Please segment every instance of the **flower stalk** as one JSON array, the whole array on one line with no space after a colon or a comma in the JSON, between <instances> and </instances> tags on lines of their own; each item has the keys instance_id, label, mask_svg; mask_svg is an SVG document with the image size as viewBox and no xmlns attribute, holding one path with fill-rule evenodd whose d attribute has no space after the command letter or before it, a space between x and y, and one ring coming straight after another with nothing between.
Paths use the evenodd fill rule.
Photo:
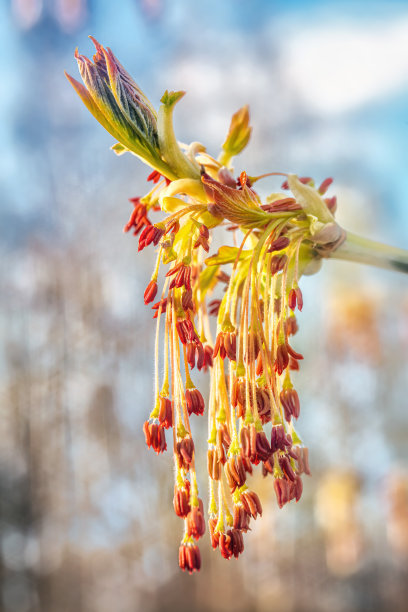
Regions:
<instances>
[{"instance_id":1,"label":"flower stalk","mask_svg":"<svg viewBox=\"0 0 408 612\"><path fill-rule=\"evenodd\" d=\"M207 464L209 484L208 527L212 546L226 559L236 558L244 551L244 536L250 529L251 521L262 515L262 504L256 492L249 487L251 475L259 465L264 476L272 480L278 506L300 500L303 490L302 475L310 475L308 452L294 426L301 414L301 403L294 383L303 355L295 348L293 339L298 329L297 315L302 309L301 276L318 271L323 259L343 259L408 273L408 252L368 240L346 231L335 221L336 196L326 196L333 180L327 177L317 188L311 178L281 173L269 173L253 178L244 172L235 177L231 160L247 145L251 132L248 106L236 111L218 157L211 156L200 142L186 147L180 146L175 137L172 120L174 106L184 92L165 92L158 112L111 52L92 39L97 50L92 60L75 53L84 85L67 75L70 82L94 117L119 141L113 148L118 155L130 150L154 170L146 178L155 185L146 195L131 198L133 209L124 231L139 237L139 251L150 246L157 249L156 261L144 294L144 303L151 306L156 324L155 363L155 399L143 428L147 445L159 454L167 450L166 430L171 429L175 479L173 504L176 515L184 520L184 529L179 551L179 566L190 573L200 570L201 558L197 542L205 533L204 506L197 487L196 450L190 420L208 418ZM262 201L254 187L258 180L273 175L285 178L280 190ZM194 382L196 370L210 373L210 391L208 404ZM212 239L221 227L229 231L233 242L212 250ZM161 219L153 223L150 215L161 211ZM162 337L164 350L158 349Z\"/></svg>"}]
</instances>

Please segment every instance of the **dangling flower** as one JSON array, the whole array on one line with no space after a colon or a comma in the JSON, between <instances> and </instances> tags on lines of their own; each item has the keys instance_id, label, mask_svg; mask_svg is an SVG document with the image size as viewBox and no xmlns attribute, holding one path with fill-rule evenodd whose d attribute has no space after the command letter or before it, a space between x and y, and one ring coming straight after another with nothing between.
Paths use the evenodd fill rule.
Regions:
<instances>
[{"instance_id":1,"label":"dangling flower","mask_svg":"<svg viewBox=\"0 0 408 612\"><path fill-rule=\"evenodd\" d=\"M300 415L300 399L291 379L303 357L291 344L298 328L295 312L303 309L303 296L298 283L303 273L315 271L322 258L340 252L347 235L334 219L336 199L325 195L333 180L325 179L316 190L312 178L284 175L283 189L292 193L275 192L262 202L253 185L266 176L233 175L232 158L247 145L251 131L247 106L235 113L218 159L211 157L199 142L184 148L175 141L171 114L184 92L164 92L158 113L109 49L105 49L92 38L97 50L92 61L75 52L85 87L68 75L70 82L94 116L120 142L112 148L118 153L132 151L154 169L147 179L154 184L148 195L131 199L134 209L124 230L139 235L139 250L155 246L157 259L143 297L145 304L151 304L157 321L155 351L155 396L153 409L143 427L147 445L159 454L167 450L165 429L172 429L175 482L173 504L176 515L184 520L184 534L179 551L179 566L190 573L200 570L201 558L197 542L205 533L204 507L199 495L195 463L196 448L189 419L205 420L209 424L207 458L209 481L208 523L212 546L227 560L244 552L244 536L250 529L250 523L263 514L258 494L248 488L247 478L259 464L265 477L271 475L279 508L303 495L302 474L310 474L308 453L293 425ZM208 257L214 232L225 224L234 234L234 245L224 245ZM207 404L192 378L193 369L210 371L210 392ZM146 215L159 209L165 216L156 223ZM159 359L163 365L163 376L159 376Z\"/></svg>"}]
</instances>

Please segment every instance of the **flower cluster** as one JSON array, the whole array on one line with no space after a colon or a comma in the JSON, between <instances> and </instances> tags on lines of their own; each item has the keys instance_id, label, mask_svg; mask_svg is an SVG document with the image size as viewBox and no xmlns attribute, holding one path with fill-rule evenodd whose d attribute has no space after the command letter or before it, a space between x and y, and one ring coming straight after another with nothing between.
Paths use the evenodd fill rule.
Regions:
<instances>
[{"instance_id":1,"label":"flower cluster","mask_svg":"<svg viewBox=\"0 0 408 612\"><path fill-rule=\"evenodd\" d=\"M157 323L155 355L155 405L143 427L147 445L159 454L167 450L166 430L170 429L175 470L174 511L184 521L184 534L179 551L179 566L190 573L200 569L201 561L197 542L206 532L203 502L199 495L196 472L196 449L191 430L191 419L208 419L207 461L209 482L208 526L212 545L225 558L238 557L244 550L244 535L250 528L250 521L263 514L260 499L250 486L249 477L258 464L265 476L271 477L279 508L302 495L302 474L309 474L308 453L294 427L300 413L300 401L291 379L303 357L294 347L293 338L298 328L296 312L302 310L303 298L298 282L302 274L313 271L321 258L340 244L344 235L334 219L336 199L324 196L332 181L328 178L316 189L311 178L285 174L281 190L261 201L254 185L265 176L234 175L231 161L248 143L251 131L247 106L235 113L219 157L214 159L199 142L182 148L175 139L172 124L173 109L183 92L165 92L158 114L115 57L96 42L94 61L75 53L85 86L68 77L90 111L119 142L113 147L116 153L131 151L152 167L152 189L144 196L131 199L133 210L124 230L138 236L139 249L156 248L156 263L144 294L145 305L150 305ZM193 381L195 371L210 371L210 390L208 403ZM230 237L232 244L219 247L215 254L209 254L214 232ZM150 214L156 212L162 213L154 224ZM159 362L163 363L162 379L159 374Z\"/></svg>"}]
</instances>

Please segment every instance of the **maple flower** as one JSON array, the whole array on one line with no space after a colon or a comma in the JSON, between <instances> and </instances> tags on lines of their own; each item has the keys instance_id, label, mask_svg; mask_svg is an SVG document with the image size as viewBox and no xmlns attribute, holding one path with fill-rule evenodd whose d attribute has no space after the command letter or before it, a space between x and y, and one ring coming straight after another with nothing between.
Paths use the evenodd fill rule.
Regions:
<instances>
[{"instance_id":1,"label":"maple flower","mask_svg":"<svg viewBox=\"0 0 408 612\"><path fill-rule=\"evenodd\" d=\"M253 521L262 515L262 504L256 492L249 487L248 478L259 464L264 476L271 478L279 507L302 497L302 474L310 474L308 452L294 426L301 414L301 403L292 378L304 356L297 351L293 337L298 330L297 313L303 309L303 297L299 284L302 274L316 272L323 258L338 257L408 271L408 253L356 237L339 226L334 217L337 203L335 196L325 196L333 180L328 177L316 188L312 179L279 172L259 176L233 175L232 159L247 145L251 132L248 106L235 113L218 159L211 156L200 142L182 147L174 137L172 111L184 92L165 92L158 112L111 52L92 38L97 50L92 61L75 52L84 85L67 75L69 80L91 113L119 142L112 147L116 153L133 152L153 169L147 178L154 185L146 195L130 199L134 207L125 229L139 236L139 250L154 246L157 258L143 298L146 305L158 300L151 306L156 323L155 362L155 395L153 408L143 427L147 445L159 454L169 449L165 431L171 429L175 479L173 504L176 515L184 521L184 533L179 550L179 566L190 573L201 569L201 557L197 542L205 533L204 507L198 489L195 460L197 450L191 431L191 418L209 422L207 460L209 482L208 525L212 545L226 559L236 558L244 551L244 537ZM282 188L262 201L255 188L258 181L269 176L283 176ZM216 253L210 254L213 233L225 226L234 234L234 245L222 245ZM208 405L193 380L193 370L210 370L210 388ZM164 212L162 220L153 224L147 213ZM159 360L164 365L161 379Z\"/></svg>"}]
</instances>

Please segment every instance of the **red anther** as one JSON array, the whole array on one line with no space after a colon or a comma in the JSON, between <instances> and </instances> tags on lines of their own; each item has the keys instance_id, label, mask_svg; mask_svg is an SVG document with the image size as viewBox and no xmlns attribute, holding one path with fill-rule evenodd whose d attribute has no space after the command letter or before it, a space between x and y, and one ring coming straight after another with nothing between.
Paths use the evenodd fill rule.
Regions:
<instances>
[{"instance_id":1,"label":"red anther","mask_svg":"<svg viewBox=\"0 0 408 612\"><path fill-rule=\"evenodd\" d=\"M223 342L226 355L230 361L236 361L236 332L226 332L224 335Z\"/></svg>"},{"instance_id":2,"label":"red anther","mask_svg":"<svg viewBox=\"0 0 408 612\"><path fill-rule=\"evenodd\" d=\"M219 544L220 534L219 532L215 532L215 528L217 523L217 519L213 518L212 518L208 520L208 523L211 541L212 546L214 549L218 547Z\"/></svg>"},{"instance_id":3,"label":"red anther","mask_svg":"<svg viewBox=\"0 0 408 612\"><path fill-rule=\"evenodd\" d=\"M288 259L286 254L281 254L283 255L274 255L271 259L270 264L270 268L271 274L272 276L279 273L280 272L284 269Z\"/></svg>"},{"instance_id":4,"label":"red anther","mask_svg":"<svg viewBox=\"0 0 408 612\"><path fill-rule=\"evenodd\" d=\"M288 305L291 310L295 310L297 302L297 298L295 289L292 288L289 293L288 300Z\"/></svg>"},{"instance_id":5,"label":"red anther","mask_svg":"<svg viewBox=\"0 0 408 612\"><path fill-rule=\"evenodd\" d=\"M158 302L151 307L155 312L153 318L157 318L158 317L158 313L160 309L160 305L161 307L161 313L166 312L167 304L167 298L164 298L164 299Z\"/></svg>"},{"instance_id":6,"label":"red anther","mask_svg":"<svg viewBox=\"0 0 408 612\"><path fill-rule=\"evenodd\" d=\"M243 187L247 184L248 180L247 173L244 171L243 170L240 174L239 179L240 186Z\"/></svg>"},{"instance_id":7,"label":"red anther","mask_svg":"<svg viewBox=\"0 0 408 612\"><path fill-rule=\"evenodd\" d=\"M194 369L195 365L195 361L196 345L193 343L188 343L186 347L186 358L191 370Z\"/></svg>"},{"instance_id":8,"label":"red anther","mask_svg":"<svg viewBox=\"0 0 408 612\"><path fill-rule=\"evenodd\" d=\"M257 516L262 516L262 506L258 496L255 492L250 490L247 490L241 493L241 501L245 510L252 518L256 520Z\"/></svg>"},{"instance_id":9,"label":"red anther","mask_svg":"<svg viewBox=\"0 0 408 612\"><path fill-rule=\"evenodd\" d=\"M244 467L246 472L252 475L253 471L252 465L250 459L242 454L242 450L241 453L241 455L243 462Z\"/></svg>"},{"instance_id":10,"label":"red anther","mask_svg":"<svg viewBox=\"0 0 408 612\"><path fill-rule=\"evenodd\" d=\"M226 533L221 533L219 539L219 547L221 554L225 559L229 560L232 556L231 537L228 532Z\"/></svg>"},{"instance_id":11,"label":"red anther","mask_svg":"<svg viewBox=\"0 0 408 612\"><path fill-rule=\"evenodd\" d=\"M297 360L301 360L303 359L303 355L299 353L298 353L290 346L288 342L286 342L286 347L288 354L289 355L293 358Z\"/></svg>"},{"instance_id":12,"label":"red anther","mask_svg":"<svg viewBox=\"0 0 408 612\"><path fill-rule=\"evenodd\" d=\"M160 423L163 427L167 429L172 427L173 423L172 412L172 404L171 399L160 396L160 403L159 416L158 418Z\"/></svg>"},{"instance_id":13,"label":"red anther","mask_svg":"<svg viewBox=\"0 0 408 612\"><path fill-rule=\"evenodd\" d=\"M290 422L292 415L296 420L299 416L300 412L300 404L298 394L295 389L291 388L292 389L286 389L281 391L280 396L280 400L282 405L284 409L285 417L286 421Z\"/></svg>"},{"instance_id":14,"label":"red anther","mask_svg":"<svg viewBox=\"0 0 408 612\"><path fill-rule=\"evenodd\" d=\"M246 473L242 459L241 455L237 455L230 457L224 466L225 475L226 475L230 488L233 493L238 486L238 488L243 486L246 480Z\"/></svg>"},{"instance_id":15,"label":"red anther","mask_svg":"<svg viewBox=\"0 0 408 612\"><path fill-rule=\"evenodd\" d=\"M184 264L181 262L173 266L166 274L166 278L175 274L182 268Z\"/></svg>"},{"instance_id":16,"label":"red anther","mask_svg":"<svg viewBox=\"0 0 408 612\"><path fill-rule=\"evenodd\" d=\"M155 228L153 225L149 225L144 229L139 238L138 251L142 250L152 242L155 234Z\"/></svg>"},{"instance_id":17,"label":"red anther","mask_svg":"<svg viewBox=\"0 0 408 612\"><path fill-rule=\"evenodd\" d=\"M276 495L279 508L281 508L290 501L290 483L284 478L274 479L274 488Z\"/></svg>"},{"instance_id":18,"label":"red anther","mask_svg":"<svg viewBox=\"0 0 408 612\"><path fill-rule=\"evenodd\" d=\"M211 479L216 480L220 480L221 474L221 465L218 459L216 449L209 449L207 453L207 466L209 475Z\"/></svg>"},{"instance_id":19,"label":"red anther","mask_svg":"<svg viewBox=\"0 0 408 612\"><path fill-rule=\"evenodd\" d=\"M232 529L227 532L231 539L231 542L230 546L232 554L236 558L243 552L244 548L243 536L241 531L237 529Z\"/></svg>"},{"instance_id":20,"label":"red anther","mask_svg":"<svg viewBox=\"0 0 408 612\"><path fill-rule=\"evenodd\" d=\"M130 201L134 204L134 208L129 219L129 220L122 230L126 233L132 229L134 229L134 235L136 235L146 226L150 227L151 223L147 217L147 210L145 205L141 204L140 198L132 198Z\"/></svg>"},{"instance_id":21,"label":"red anther","mask_svg":"<svg viewBox=\"0 0 408 612\"><path fill-rule=\"evenodd\" d=\"M187 290L191 290L191 268L190 266L186 266L184 270L184 283L183 283L186 289Z\"/></svg>"},{"instance_id":22,"label":"red anther","mask_svg":"<svg viewBox=\"0 0 408 612\"><path fill-rule=\"evenodd\" d=\"M208 311L209 315L216 316L218 315L218 312L221 304L221 300L217 299L215 299L208 303Z\"/></svg>"},{"instance_id":23,"label":"red anther","mask_svg":"<svg viewBox=\"0 0 408 612\"><path fill-rule=\"evenodd\" d=\"M199 506L192 507L187 517L187 531L188 535L198 539L204 535L205 531L205 521L204 517L203 504L201 498L199 501Z\"/></svg>"},{"instance_id":24,"label":"red anther","mask_svg":"<svg viewBox=\"0 0 408 612\"><path fill-rule=\"evenodd\" d=\"M243 505L234 505L233 510L233 525L234 529L239 529L246 532L251 528L249 526L250 522L250 515L246 511Z\"/></svg>"},{"instance_id":25,"label":"red anther","mask_svg":"<svg viewBox=\"0 0 408 612\"><path fill-rule=\"evenodd\" d=\"M332 178L326 178L321 184L318 189L318 191L320 195L324 195L330 186L332 184L333 180Z\"/></svg>"},{"instance_id":26,"label":"red anther","mask_svg":"<svg viewBox=\"0 0 408 612\"><path fill-rule=\"evenodd\" d=\"M274 463L272 455L264 462L263 461L262 469L262 473L264 477L268 475L269 474L273 474L274 470Z\"/></svg>"},{"instance_id":27,"label":"red anther","mask_svg":"<svg viewBox=\"0 0 408 612\"><path fill-rule=\"evenodd\" d=\"M303 297L301 289L298 287L295 289L296 293L297 302L298 310L301 311L302 311L303 305Z\"/></svg>"},{"instance_id":28,"label":"red anther","mask_svg":"<svg viewBox=\"0 0 408 612\"><path fill-rule=\"evenodd\" d=\"M297 360L290 356L289 359L289 369L293 371L298 371L299 369L299 364Z\"/></svg>"},{"instance_id":29,"label":"red anther","mask_svg":"<svg viewBox=\"0 0 408 612\"><path fill-rule=\"evenodd\" d=\"M158 171L154 170L148 175L147 180L148 181L152 181L153 183L157 183L160 179L161 178L161 174Z\"/></svg>"},{"instance_id":30,"label":"red anther","mask_svg":"<svg viewBox=\"0 0 408 612\"><path fill-rule=\"evenodd\" d=\"M205 351L203 346L201 342L197 346L196 344L195 349L197 353L197 369L200 370L205 366L206 359L205 355Z\"/></svg>"},{"instance_id":31,"label":"red anther","mask_svg":"<svg viewBox=\"0 0 408 612\"><path fill-rule=\"evenodd\" d=\"M200 235L206 239L210 238L209 237L209 230L207 226L203 224L202 224L199 229L199 231Z\"/></svg>"},{"instance_id":32,"label":"red anther","mask_svg":"<svg viewBox=\"0 0 408 612\"><path fill-rule=\"evenodd\" d=\"M299 448L298 446L297 451L297 458L298 468L297 470L298 474L304 473L308 475L311 475L309 464L309 456L308 449L307 447L303 447Z\"/></svg>"},{"instance_id":33,"label":"red anther","mask_svg":"<svg viewBox=\"0 0 408 612\"><path fill-rule=\"evenodd\" d=\"M278 238L271 243L268 249L269 253L277 251L280 251L286 248L290 243L290 241L288 237L284 236L279 236Z\"/></svg>"},{"instance_id":34,"label":"red anther","mask_svg":"<svg viewBox=\"0 0 408 612\"><path fill-rule=\"evenodd\" d=\"M292 211L301 210L301 207L293 197L289 197L287 198L280 199L267 204L261 205L262 209L267 212L277 212Z\"/></svg>"},{"instance_id":35,"label":"red anther","mask_svg":"<svg viewBox=\"0 0 408 612\"><path fill-rule=\"evenodd\" d=\"M187 487L180 489L175 484L174 491L173 504L176 515L182 518L186 518L191 509L189 499L190 494L189 491L189 484L187 480L186 482L188 485Z\"/></svg>"},{"instance_id":36,"label":"red anther","mask_svg":"<svg viewBox=\"0 0 408 612\"><path fill-rule=\"evenodd\" d=\"M288 438L285 432L283 425L277 425L272 427L271 438L271 450L272 454L279 450L285 450L292 445Z\"/></svg>"},{"instance_id":37,"label":"red anther","mask_svg":"<svg viewBox=\"0 0 408 612\"><path fill-rule=\"evenodd\" d=\"M275 370L280 376L288 365L289 361L289 356L288 349L286 344L278 344L275 365Z\"/></svg>"},{"instance_id":38,"label":"red anther","mask_svg":"<svg viewBox=\"0 0 408 612\"><path fill-rule=\"evenodd\" d=\"M207 371L208 367L212 367L213 365L213 349L210 345L206 344L204 347L204 351L205 359L203 368L205 372Z\"/></svg>"},{"instance_id":39,"label":"red anther","mask_svg":"<svg viewBox=\"0 0 408 612\"><path fill-rule=\"evenodd\" d=\"M202 415L204 412L205 407L204 400L199 390L194 388L195 389L187 389L185 394L188 413L191 417L191 414Z\"/></svg>"},{"instance_id":40,"label":"red anther","mask_svg":"<svg viewBox=\"0 0 408 612\"><path fill-rule=\"evenodd\" d=\"M298 326L297 321L295 316L290 316L285 322L285 332L287 336L291 336L296 334L298 330Z\"/></svg>"},{"instance_id":41,"label":"red anther","mask_svg":"<svg viewBox=\"0 0 408 612\"><path fill-rule=\"evenodd\" d=\"M248 426L243 426L241 429L240 435L241 449L242 455L245 457L250 458L251 452L251 447L250 432Z\"/></svg>"},{"instance_id":42,"label":"red anther","mask_svg":"<svg viewBox=\"0 0 408 612\"><path fill-rule=\"evenodd\" d=\"M279 464L284 474L287 479L293 482L295 481L296 475L292 467L288 456L286 455L281 455L279 458Z\"/></svg>"},{"instance_id":43,"label":"red anther","mask_svg":"<svg viewBox=\"0 0 408 612\"><path fill-rule=\"evenodd\" d=\"M186 345L188 342L187 331L185 323L186 323L186 320L178 320L176 323L176 327L179 337L180 340L183 345Z\"/></svg>"},{"instance_id":44,"label":"red anther","mask_svg":"<svg viewBox=\"0 0 408 612\"><path fill-rule=\"evenodd\" d=\"M158 288L157 282L153 280L152 279L146 288L146 289L144 293L144 302L146 305L153 301L156 296Z\"/></svg>"},{"instance_id":45,"label":"red anther","mask_svg":"<svg viewBox=\"0 0 408 612\"><path fill-rule=\"evenodd\" d=\"M147 181L151 181L156 184L158 183L161 178L164 178L167 186L168 185L169 185L171 181L166 177L165 177L160 173L157 171L155 170L151 172L147 178Z\"/></svg>"},{"instance_id":46,"label":"red anther","mask_svg":"<svg viewBox=\"0 0 408 612\"><path fill-rule=\"evenodd\" d=\"M179 566L183 571L187 570L190 574L195 571L199 571L201 567L201 560L200 551L197 545L193 545L189 543L187 544L181 544L179 550Z\"/></svg>"},{"instance_id":47,"label":"red anther","mask_svg":"<svg viewBox=\"0 0 408 612\"><path fill-rule=\"evenodd\" d=\"M194 310L193 294L191 289L187 290L185 290L182 296L181 304L184 311L186 312L189 310L195 311Z\"/></svg>"},{"instance_id":48,"label":"red anther","mask_svg":"<svg viewBox=\"0 0 408 612\"><path fill-rule=\"evenodd\" d=\"M213 358L215 358L219 352L222 358L221 351L223 348L223 334L221 331L217 336L215 345L213 351Z\"/></svg>"},{"instance_id":49,"label":"red anther","mask_svg":"<svg viewBox=\"0 0 408 612\"><path fill-rule=\"evenodd\" d=\"M300 499L303 491L303 485L301 477L297 474L296 477L294 485L294 496L297 503Z\"/></svg>"},{"instance_id":50,"label":"red anther","mask_svg":"<svg viewBox=\"0 0 408 612\"><path fill-rule=\"evenodd\" d=\"M148 447L152 446L151 445L151 438L149 425L149 421L145 421L144 425L143 426L143 431L145 436L145 440Z\"/></svg>"},{"instance_id":51,"label":"red anther","mask_svg":"<svg viewBox=\"0 0 408 612\"><path fill-rule=\"evenodd\" d=\"M338 197L334 196L330 198L325 198L325 202L328 208L333 215L336 211L337 207L337 198Z\"/></svg>"},{"instance_id":52,"label":"red anther","mask_svg":"<svg viewBox=\"0 0 408 612\"><path fill-rule=\"evenodd\" d=\"M192 461L194 453L194 443L191 437L187 436L181 440L182 441L176 445L180 444L179 451L186 464L190 465Z\"/></svg>"},{"instance_id":53,"label":"red anther","mask_svg":"<svg viewBox=\"0 0 408 612\"><path fill-rule=\"evenodd\" d=\"M145 435L146 443L148 447L152 447L154 451L158 454L164 452L167 448L165 437L165 431L163 426L155 423L150 423L146 421L143 426L143 430Z\"/></svg>"}]
</instances>

